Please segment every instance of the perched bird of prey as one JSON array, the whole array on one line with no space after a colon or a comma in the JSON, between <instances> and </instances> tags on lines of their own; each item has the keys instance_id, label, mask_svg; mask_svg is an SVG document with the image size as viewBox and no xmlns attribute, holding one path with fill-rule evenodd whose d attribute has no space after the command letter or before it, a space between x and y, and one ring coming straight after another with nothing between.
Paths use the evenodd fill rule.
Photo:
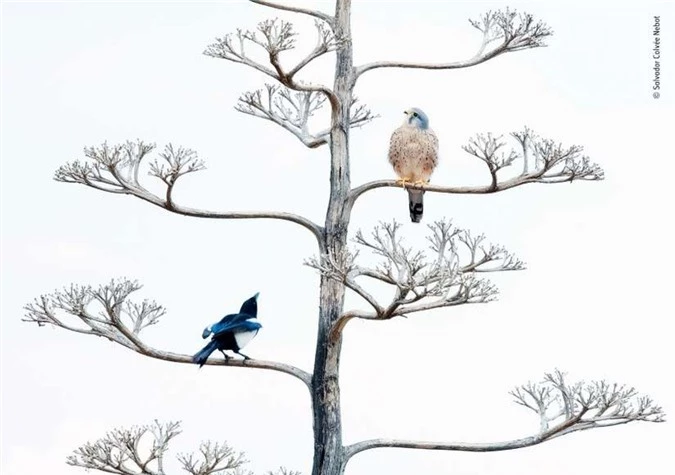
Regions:
<instances>
[{"instance_id":1,"label":"perched bird of prey","mask_svg":"<svg viewBox=\"0 0 675 475\"><path fill-rule=\"evenodd\" d=\"M256 294L244 302L240 308L239 313L227 315L218 322L204 329L202 334L202 338L206 338L212 335L211 341L201 350L193 356L193 362L203 366L212 352L219 349L227 361L231 358L225 352L225 350L230 350L246 359L251 359L239 351L255 337L262 325L256 321L257 313L257 300L259 293Z\"/></svg>"},{"instance_id":2,"label":"perched bird of prey","mask_svg":"<svg viewBox=\"0 0 675 475\"><path fill-rule=\"evenodd\" d=\"M429 119L423 111L417 108L412 108L403 112L406 116L403 124L393 132L390 142L389 155L389 160L399 178L398 182L405 187L406 183L412 183L418 185L423 185L429 182L430 177L437 165L438 159L438 140L435 134L429 127ZM408 189L410 215L412 222L420 223L423 213L423 189Z\"/></svg>"}]
</instances>

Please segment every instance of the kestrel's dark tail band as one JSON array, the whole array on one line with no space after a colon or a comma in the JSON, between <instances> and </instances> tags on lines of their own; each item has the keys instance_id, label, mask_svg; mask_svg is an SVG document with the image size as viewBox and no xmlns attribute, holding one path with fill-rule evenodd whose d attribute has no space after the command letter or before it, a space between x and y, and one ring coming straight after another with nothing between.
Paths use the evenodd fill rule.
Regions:
<instances>
[{"instance_id":1,"label":"kestrel's dark tail band","mask_svg":"<svg viewBox=\"0 0 675 475\"><path fill-rule=\"evenodd\" d=\"M411 221L418 224L421 220L423 215L423 199L424 191L422 190L408 189L409 201L409 208Z\"/></svg>"}]
</instances>

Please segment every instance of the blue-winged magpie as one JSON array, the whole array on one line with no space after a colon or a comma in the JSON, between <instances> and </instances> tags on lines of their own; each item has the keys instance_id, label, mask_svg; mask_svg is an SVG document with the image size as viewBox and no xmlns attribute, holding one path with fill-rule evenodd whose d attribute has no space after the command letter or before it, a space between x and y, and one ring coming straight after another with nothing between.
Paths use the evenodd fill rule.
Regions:
<instances>
[{"instance_id":1,"label":"blue-winged magpie","mask_svg":"<svg viewBox=\"0 0 675 475\"><path fill-rule=\"evenodd\" d=\"M246 359L251 359L239 351L254 338L262 325L256 321L257 313L257 300L259 293L256 294L244 302L241 307L239 313L227 315L218 322L204 329L202 334L202 338L206 338L212 335L211 340L203 349L193 356L193 362L203 366L212 352L218 350L223 354L227 361L230 357L225 352L225 350L230 350Z\"/></svg>"}]
</instances>

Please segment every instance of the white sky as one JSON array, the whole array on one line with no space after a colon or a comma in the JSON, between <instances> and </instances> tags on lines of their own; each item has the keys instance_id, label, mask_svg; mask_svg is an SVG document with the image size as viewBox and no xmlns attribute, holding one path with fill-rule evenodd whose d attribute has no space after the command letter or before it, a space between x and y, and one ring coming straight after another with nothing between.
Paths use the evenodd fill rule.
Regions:
<instances>
[{"instance_id":1,"label":"white sky","mask_svg":"<svg viewBox=\"0 0 675 475\"><path fill-rule=\"evenodd\" d=\"M215 210L272 209L293 211L321 221L328 194L328 149L307 150L285 130L233 111L237 95L267 81L259 74L200 53L215 37L278 14L244 2L202 3L3 3L2 12L2 474L78 474L63 462L72 449L112 428L160 420L183 420L184 433L173 443L172 454L196 448L201 439L225 440L247 454L256 473L282 465L309 473L312 455L311 416L307 391L293 378L265 371L176 365L148 359L103 340L20 322L24 303L71 282L96 284L121 275L144 282L140 297L153 297L169 309L161 324L145 331L145 339L156 347L191 354L201 347L200 330L260 290L260 319L265 328L247 349L251 356L287 362L311 370L316 326L317 276L301 262L317 251L306 230L283 222L202 221L173 215L135 199L53 182L53 170L67 161L82 158L82 146L139 138L163 145L170 142L196 149L209 168L180 181L175 197L181 204ZM445 216L508 247L528 263L528 270L494 277L502 292L498 303L445 310L387 322L354 322L346 328L342 361L344 443L376 436L461 441L495 441L531 435L538 429L536 418L511 402L508 390L559 366L576 378L606 378L628 383L653 396L670 413L674 411L672 295L672 178L675 173L671 145L675 70L672 4L635 2L510 3L545 20L556 31L548 48L505 55L478 67L457 71L374 71L361 78L356 94L382 117L352 136L352 176L354 184L393 176L385 157L390 133L410 105L424 108L440 138L442 162L432 179L434 183L479 183L486 175L460 148L476 132L507 133L527 125L543 135L584 146L587 154L606 168L606 182L548 186L534 185L491 196L425 195L425 223ZM672 474L674 425L636 423L609 429L573 434L533 448L495 454L466 454L386 449L362 453L349 462L347 474L524 474ZM470 56L481 39L465 20L506 4L498 2L354 2L353 21L356 63L379 59L457 60ZM378 220L399 219L412 243L423 245L423 227L409 224L405 193L396 188L368 192L355 207L351 230L368 229ZM651 98L651 36L653 15L661 15L663 47L662 99ZM325 59L303 76L329 80L331 59ZM311 34L311 21L299 16L298 28Z\"/></svg>"}]
</instances>

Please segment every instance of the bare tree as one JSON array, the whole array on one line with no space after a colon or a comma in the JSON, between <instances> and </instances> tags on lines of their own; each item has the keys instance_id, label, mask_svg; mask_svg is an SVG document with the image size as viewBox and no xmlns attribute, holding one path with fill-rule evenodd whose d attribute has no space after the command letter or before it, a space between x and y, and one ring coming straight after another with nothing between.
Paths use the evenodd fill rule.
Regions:
<instances>
[{"instance_id":1,"label":"bare tree","mask_svg":"<svg viewBox=\"0 0 675 475\"><path fill-rule=\"evenodd\" d=\"M489 443L454 443L380 439L368 440L345 446L342 441L339 368L343 329L351 319L385 320L433 309L492 301L497 291L481 274L519 270L525 265L501 246L488 243L484 237L456 227L446 219L429 225L428 250L417 250L402 241L399 223L379 223L371 233L356 232L350 248L348 237L351 210L360 196L377 188L403 186L395 180L379 180L351 187L349 137L351 129L365 125L376 116L353 96L354 86L363 74L383 68L436 69L441 70L471 67L506 53L541 47L552 33L548 26L530 15L510 10L488 12L470 23L481 35L475 55L465 60L430 64L392 60L354 66L350 25L351 0L336 0L333 14L262 0L249 0L254 4L314 18L317 32L316 44L296 65L282 62L284 52L296 47L296 33L290 23L276 19L265 21L252 30L240 30L220 38L205 50L206 55L251 67L275 81L261 89L243 94L235 109L281 126L310 148L328 147L330 156L330 196L323 224L295 214L270 211L247 212L198 210L176 203L172 195L179 177L202 170L205 166L194 151L168 144L152 162L148 157L156 146L141 142L85 148L86 161L74 161L56 171L56 181L76 183L107 192L134 196L175 214L214 219L270 219L290 221L308 230L317 241L318 254L306 262L320 272L320 299L314 368L311 373L284 363L257 360L213 359L206 364L275 370L296 377L308 388L312 402L314 441L313 475L341 475L351 457L362 451L383 447L465 451L499 451L534 445L571 432L638 421L661 422L664 416L661 408L632 388L603 382L569 384L561 372L548 373L540 383L529 383L512 391L517 403L536 413L541 421L537 434L513 441ZM141 354L168 361L190 363L190 356L152 348L141 339L140 332L164 316L165 310L153 301L133 302L130 296L141 287L135 282L121 278L97 287L75 285L37 299L26 307L26 320L82 333L104 337ZM603 180L603 170L584 156L581 146L561 144L525 129L506 136L483 133L470 140L463 150L487 166L486 183L480 186L408 185L439 193L488 194L532 183L552 183ZM121 449L107 450L117 439L134 440L138 433L132 431L80 449L69 461L89 468L119 470L127 461L146 471L151 461L159 464L171 431L166 430L147 457L135 456ZM336 54L333 86L306 82L296 77L312 60L330 53ZM202 446L201 459L183 455L183 468L192 473L207 473L219 464L218 445ZM392 300L380 303L368 289L376 281L391 286ZM369 311L343 308L347 289L362 298ZM324 105L330 108L330 124L316 129L312 123L315 112ZM141 178L147 174L165 184L164 194L152 193ZM370 252L381 261L374 267L363 265L359 252ZM258 62L251 53L257 49L268 61Z\"/></svg>"}]
</instances>

